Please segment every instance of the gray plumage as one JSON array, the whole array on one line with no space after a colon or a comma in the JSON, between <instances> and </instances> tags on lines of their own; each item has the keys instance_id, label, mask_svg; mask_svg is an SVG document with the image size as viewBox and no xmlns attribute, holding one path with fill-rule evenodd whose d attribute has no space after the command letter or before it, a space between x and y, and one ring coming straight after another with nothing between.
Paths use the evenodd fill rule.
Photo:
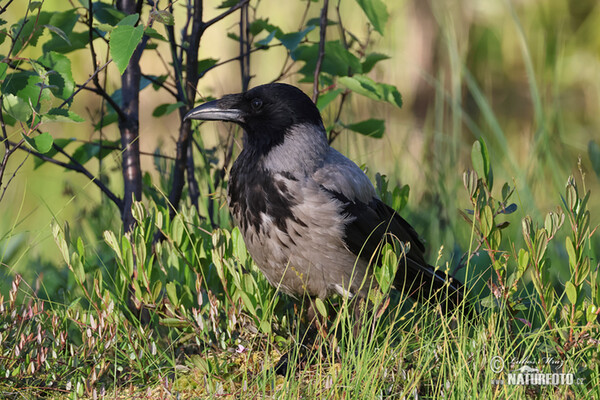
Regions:
<instances>
[{"instance_id":1,"label":"gray plumage","mask_svg":"<svg viewBox=\"0 0 600 400\"><path fill-rule=\"evenodd\" d=\"M241 231L248 249L256 263L272 285L296 297L307 294L314 297L324 298L335 293L364 296L369 285L369 264L381 242L391 235L410 245L410 249L400 263L395 282L396 287L413 295L422 290L440 289L448 281L446 275L435 270L423 260L424 247L413 228L393 210L378 199L372 183L357 165L329 146L319 111L309 98L297 88L284 84L271 84L256 87L245 93L230 95L202 105L189 112L185 118L236 122L244 128L244 148L232 167L228 190L228 202L233 219ZM460 283L451 280L450 284L459 299Z\"/></svg>"}]
</instances>

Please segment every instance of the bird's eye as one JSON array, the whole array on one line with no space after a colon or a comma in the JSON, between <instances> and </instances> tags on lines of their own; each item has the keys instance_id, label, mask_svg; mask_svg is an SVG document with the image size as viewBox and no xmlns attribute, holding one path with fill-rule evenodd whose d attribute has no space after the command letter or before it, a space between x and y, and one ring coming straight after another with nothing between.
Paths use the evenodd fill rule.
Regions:
<instances>
[{"instance_id":1,"label":"bird's eye","mask_svg":"<svg viewBox=\"0 0 600 400\"><path fill-rule=\"evenodd\" d=\"M259 98L255 98L251 100L251 106L255 112L256 111L259 110L262 106L263 103L261 99Z\"/></svg>"}]
</instances>

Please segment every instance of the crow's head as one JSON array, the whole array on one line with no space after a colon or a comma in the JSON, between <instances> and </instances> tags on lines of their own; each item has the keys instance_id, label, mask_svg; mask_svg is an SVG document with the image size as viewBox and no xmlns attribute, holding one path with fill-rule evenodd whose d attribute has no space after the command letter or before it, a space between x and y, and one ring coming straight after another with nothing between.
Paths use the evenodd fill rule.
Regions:
<instances>
[{"instance_id":1,"label":"crow's head","mask_svg":"<svg viewBox=\"0 0 600 400\"><path fill-rule=\"evenodd\" d=\"M287 135L299 126L306 125L314 127L313 131L320 135L324 132L322 120L319 111L310 98L299 89L290 85L279 83L273 83L256 87L244 93L226 95L220 99L208 102L197 107L187 113L184 119L190 119L228 121L236 123L243 127L247 134L248 144L254 147L261 152L267 152L275 146L283 143ZM315 140L323 140L319 137Z\"/></svg>"}]
</instances>

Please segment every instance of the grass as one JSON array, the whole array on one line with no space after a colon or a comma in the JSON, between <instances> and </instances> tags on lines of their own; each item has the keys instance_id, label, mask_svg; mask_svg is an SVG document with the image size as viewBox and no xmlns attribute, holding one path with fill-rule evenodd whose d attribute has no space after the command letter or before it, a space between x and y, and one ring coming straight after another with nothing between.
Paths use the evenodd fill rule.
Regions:
<instances>
[{"instance_id":1,"label":"grass","mask_svg":"<svg viewBox=\"0 0 600 400\"><path fill-rule=\"evenodd\" d=\"M495 200L488 189L490 172L485 173L485 144L476 141L474 161L483 178L474 179L475 173L465 174L465 186L477 211L471 219L472 243L482 245L470 252L483 251L491 257L494 277L487 283L489 291L473 292L477 286L467 281L468 296L478 311L472 313L463 306L445 315L440 305L414 303L397 294L371 290L369 311L347 298L334 298L316 306L322 327L309 349L302 345L307 325L301 318L304 306L273 290L249 257L238 229L209 231L193 209L185 209L171 221L165 208L134 204L134 215L139 224L131 234L119 238L109 230L103 235L109 251L89 260L90 248L63 227L53 226L54 238L69 268L73 287L60 302L40 299L41 288L32 288L17 275L6 299L0 298L1 393L8 398L39 396L85 398L463 398L467 392L488 398L586 398L599 392L598 280L598 269L590 269L590 241L594 232L585 221L587 196L576 190L578 184L571 179L565 194L565 220L572 225L573 248L569 252L572 274L569 282L578 283L574 293L555 286L549 278L549 262L545 249L562 226L549 219L542 228L532 223L524 229L526 248L503 250L495 232L500 232L510 193L503 190L503 201ZM528 377L526 367L546 375L534 379L564 379L557 384L514 384ZM373 274L383 288L384 271L397 262L387 254ZM274 365L285 352L290 359L285 375L277 375ZM166 240L152 248L155 231L161 230ZM468 256L465 276L474 265ZM357 315L353 310L360 306L364 311Z\"/></svg>"},{"instance_id":2,"label":"grass","mask_svg":"<svg viewBox=\"0 0 600 400\"><path fill-rule=\"evenodd\" d=\"M425 172L371 152L373 161L387 164L390 178L407 177L413 191L406 210L429 239L428 247L455 266L465 252L465 268L459 271L479 312L467 317L462 310L444 315L439 307L412 303L392 294L389 305L383 293L373 293L375 312L361 314L358 333L352 304L339 297L323 304L321 316L326 326L310 352L301 346L305 332L301 304L273 290L247 254L239 232L226 227L216 229L186 206L172 221L167 211L151 202L134 205L138 228L129 236L109 227L116 211L101 205L72 227L52 225L61 262L29 269L11 277L0 299L0 397L13 398L333 398L353 399L410 398L524 398L600 398L598 243L596 190L586 201L587 190L599 187L592 174L583 174L588 162L575 166L581 134L571 143L571 128L584 122L575 121L562 94L581 85L560 80L567 54L586 50L576 39L555 53L527 35L536 13L516 10L508 3L508 17L497 23L476 20L472 23L506 34L506 45L522 58L522 70L509 65L508 55L497 71L486 58L468 58L475 48L462 49L461 27L452 19L452 10L433 10L448 61L421 73L436 93L422 127L426 151L413 159ZM512 117L488 86L488 82L501 82L511 94L523 88L533 111L521 120ZM510 384L526 366L545 373L572 374L572 384L534 385ZM2 262L13 268L32 247L11 227L8 234L25 253L4 246ZM374 148L371 139L348 137L343 145L358 153ZM200 185L218 191L211 182L214 171L207 161L198 172ZM290 368L283 377L273 370L280 357L289 352ZM398 159L407 155L393 146L398 138L389 128L385 139ZM533 50L541 48L555 61L547 67ZM408 193L392 193L390 184L389 201L403 204ZM218 199L213 203L221 223L228 218ZM466 165L477 173L465 176L465 191L459 179ZM483 139L476 147L465 146L465 137ZM167 240L155 246L151 241L158 230ZM569 172L580 169L573 181L565 186ZM504 180L511 186L506 193L499 183ZM515 202L517 212L505 212Z\"/></svg>"}]
</instances>

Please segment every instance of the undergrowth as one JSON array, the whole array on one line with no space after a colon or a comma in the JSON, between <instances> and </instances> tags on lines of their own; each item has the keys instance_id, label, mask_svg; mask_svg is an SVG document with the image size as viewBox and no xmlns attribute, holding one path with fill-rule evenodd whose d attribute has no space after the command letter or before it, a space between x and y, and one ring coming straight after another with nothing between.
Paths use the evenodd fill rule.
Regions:
<instances>
[{"instance_id":1,"label":"undergrowth","mask_svg":"<svg viewBox=\"0 0 600 400\"><path fill-rule=\"evenodd\" d=\"M584 175L569 177L558 207L539 222L526 215L520 223L525 246L517 249L512 238L520 234L514 230L515 191L506 183L496 196L491 165L483 140L473 144L473 169L463 174L469 208L462 215L471 226L472 240L457 275L466 279L467 298L476 311L465 305L446 315L439 305L417 304L390 290L389 278L396 268L398 255L388 248L374 274L385 293L372 293L370 306L354 304L356 300L341 297L316 302L320 327L313 345L306 348L306 323L302 319L304 304L277 292L261 274L247 252L238 229L214 229L190 207L170 219L168 210L153 203L132 205L137 225L130 234L105 231L102 249L84 243L81 237L72 237L68 225L53 227L54 238L68 268L72 284L61 301L45 300L42 280L32 288L17 275L7 298L0 298L0 387L3 397L18 398L23 394L54 397L89 398L215 398L463 398L468 392L490 398L584 398L600 388L598 319L600 299L597 256L589 243L597 228L591 226ZM551 263L569 263L570 275L564 284L554 283ZM564 242L562 259L549 259L545 250L556 241ZM390 193L379 176L383 197L397 202L408 193ZM539 374L549 374L550 384L517 381ZM285 353L288 358L288 368L279 376L274 366ZM488 255L487 269L475 265L472 257Z\"/></svg>"}]
</instances>

